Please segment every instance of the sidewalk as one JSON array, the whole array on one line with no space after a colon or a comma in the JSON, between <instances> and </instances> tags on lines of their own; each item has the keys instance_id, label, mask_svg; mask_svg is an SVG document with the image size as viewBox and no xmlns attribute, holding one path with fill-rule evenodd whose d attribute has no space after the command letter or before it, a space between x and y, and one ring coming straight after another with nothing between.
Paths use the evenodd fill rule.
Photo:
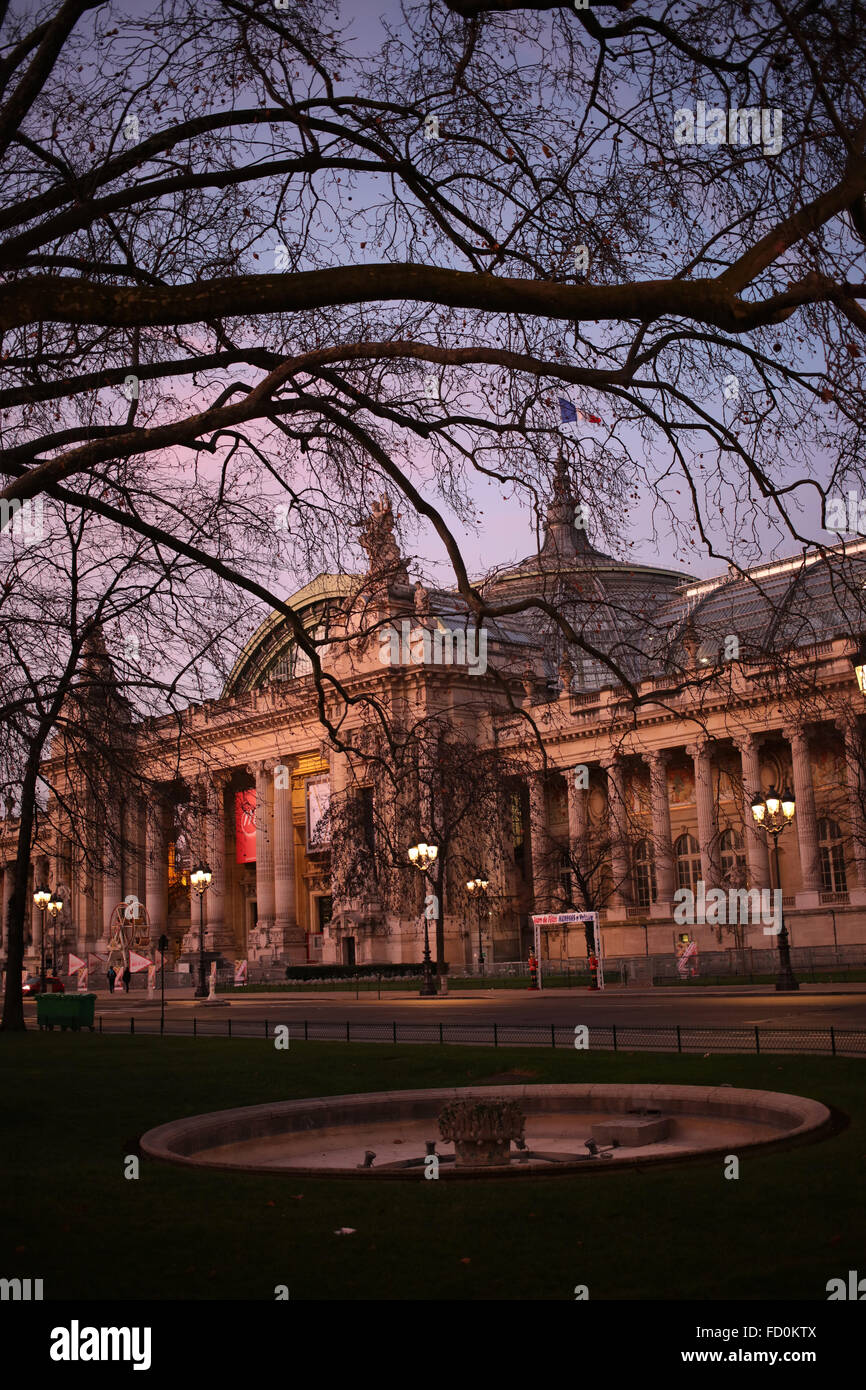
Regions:
<instances>
[{"instance_id":1,"label":"sidewalk","mask_svg":"<svg viewBox=\"0 0 866 1390\"><path fill-rule=\"evenodd\" d=\"M546 988L538 992L526 989L450 989L447 995L437 995L426 1001L420 1000L418 988L382 991L381 1002L417 999L428 1003L443 999L480 1001L486 999L527 999L533 996L567 998L589 994L636 998L672 999L715 997L779 997L773 985L666 986L648 987L616 985L607 986L604 991L592 991L586 986ZM293 999L360 1002L368 998L378 1002L376 989L350 990L291 990L249 990L235 994L223 990L216 996L221 1000L239 1003L287 1002ZM866 995L866 983L801 983L798 995ZM149 998L145 991L132 990L129 994L103 989L92 991L101 1003L117 1000L121 1004L147 1004L159 1006L160 992ZM202 1004L206 1001L195 999L193 987L165 989L166 1003L188 1002Z\"/></svg>"}]
</instances>

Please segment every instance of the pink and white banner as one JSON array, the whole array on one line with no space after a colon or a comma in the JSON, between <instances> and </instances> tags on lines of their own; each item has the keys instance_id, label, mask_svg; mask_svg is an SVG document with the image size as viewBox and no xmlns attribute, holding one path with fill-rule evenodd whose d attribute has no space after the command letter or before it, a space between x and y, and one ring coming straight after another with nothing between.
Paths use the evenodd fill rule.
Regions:
<instances>
[{"instance_id":1,"label":"pink and white banner","mask_svg":"<svg viewBox=\"0 0 866 1390\"><path fill-rule=\"evenodd\" d=\"M135 973L150 968L152 963L149 959L142 956L130 950L129 963L129 968L131 973Z\"/></svg>"},{"instance_id":2,"label":"pink and white banner","mask_svg":"<svg viewBox=\"0 0 866 1390\"><path fill-rule=\"evenodd\" d=\"M255 788L235 793L236 833L236 862L242 864L256 861L256 793Z\"/></svg>"}]
</instances>

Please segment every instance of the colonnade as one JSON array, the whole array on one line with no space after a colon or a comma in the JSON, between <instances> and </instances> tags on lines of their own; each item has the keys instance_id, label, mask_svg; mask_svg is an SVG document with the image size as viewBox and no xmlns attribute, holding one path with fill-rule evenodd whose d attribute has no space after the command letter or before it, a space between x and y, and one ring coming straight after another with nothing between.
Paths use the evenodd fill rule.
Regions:
<instances>
[{"instance_id":1,"label":"colonnade","mask_svg":"<svg viewBox=\"0 0 866 1390\"><path fill-rule=\"evenodd\" d=\"M626 766L628 757L639 757L648 768L650 814L647 835L653 845L657 915L669 915L676 884L676 873L667 769L673 755L684 749L693 762L697 835L703 881L710 887L721 885L720 834L713 783L712 753L732 743L740 755L744 802L743 810L744 842L750 887L760 889L772 887L766 834L755 827L750 804L761 793L760 750L765 740L779 737L776 731L716 740L703 736L688 744L650 750L616 751L598 761L607 781L607 838L612 890L607 906L611 916L624 915L632 902L630 850L626 822ZM809 735L805 725L785 725L780 733L790 746L796 812L793 831L799 852L800 890L796 896L797 907L818 907L822 885L817 811L811 769ZM860 728L854 716L835 725L843 735L847 773L847 804L850 838L860 893L866 894L866 831L864 827L863 760ZM544 910L551 900L549 837L546 824L545 773L537 771L529 775L529 810L534 899L537 910ZM589 818L588 805L589 789L570 770L566 771L569 851L572 863L582 865Z\"/></svg>"},{"instance_id":2,"label":"colonnade","mask_svg":"<svg viewBox=\"0 0 866 1390\"><path fill-rule=\"evenodd\" d=\"M57 929L78 952L93 951L104 955L108 948L114 910L130 893L145 905L152 943L169 928L169 848L173 819L168 801L136 795L100 807L99 828L89 815L84 824L95 842L73 867L68 861L68 846L60 837L55 854L35 856L28 906L25 945L30 952L39 949L39 910L32 901L32 890L41 875L53 890L64 881L64 907ZM250 945L267 954L306 958L305 935L297 920L297 891L290 760L274 758L255 762L244 769L254 777L256 790L256 844L255 889L257 921ZM198 860L207 861L213 877L204 896L205 948L230 955L240 942L226 912L228 852L226 830L226 790L235 769L225 769L190 780L194 810L188 867ZM0 865L2 877L2 946L12 889L14 864ZM197 948L199 915L195 891L190 887L190 936L187 942Z\"/></svg>"}]
</instances>

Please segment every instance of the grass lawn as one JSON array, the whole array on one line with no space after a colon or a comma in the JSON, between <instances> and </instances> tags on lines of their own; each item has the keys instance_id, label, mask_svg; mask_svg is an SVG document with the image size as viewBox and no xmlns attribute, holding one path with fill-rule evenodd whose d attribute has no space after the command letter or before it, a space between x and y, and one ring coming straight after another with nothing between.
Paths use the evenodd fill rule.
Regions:
<instances>
[{"instance_id":1,"label":"grass lawn","mask_svg":"<svg viewBox=\"0 0 866 1390\"><path fill-rule=\"evenodd\" d=\"M0 1036L1 1136L0 1275L44 1278L46 1298L273 1299L275 1284L288 1284L291 1299L574 1299L574 1285L587 1284L590 1299L826 1299L826 1281L864 1267L866 1123L865 1063L847 1059L654 1055L531 1049L300 1043L281 1053L262 1040L185 1039L34 1032ZM423 1180L396 1183L192 1173L143 1160L137 1182L122 1176L129 1141L156 1124L200 1111L313 1095L480 1082L513 1068L531 1074L530 1080L714 1083L792 1091L819 1099L850 1116L850 1127L819 1143L741 1159L740 1180L725 1180L722 1159L613 1175L461 1184ZM357 1229L351 1237L333 1234L343 1225Z\"/></svg>"}]
</instances>

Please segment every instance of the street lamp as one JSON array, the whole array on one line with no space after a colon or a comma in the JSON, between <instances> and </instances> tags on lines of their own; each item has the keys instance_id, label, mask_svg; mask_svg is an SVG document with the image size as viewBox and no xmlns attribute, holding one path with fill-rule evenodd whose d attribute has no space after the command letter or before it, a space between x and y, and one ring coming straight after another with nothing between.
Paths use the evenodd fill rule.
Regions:
<instances>
[{"instance_id":1,"label":"street lamp","mask_svg":"<svg viewBox=\"0 0 866 1390\"><path fill-rule=\"evenodd\" d=\"M751 806L754 823L773 837L774 855L781 924L778 940L779 944L779 974L775 987L777 991L795 991L799 989L799 983L795 977L791 966L789 938L782 905L782 895L778 837L793 821L795 813L795 797L790 791L778 792L775 787L771 787L765 799L756 797Z\"/></svg>"},{"instance_id":2,"label":"street lamp","mask_svg":"<svg viewBox=\"0 0 866 1390\"><path fill-rule=\"evenodd\" d=\"M427 872L436 861L438 854L438 846L422 841L408 849L408 856L411 864L418 869L426 877ZM428 918L426 907L423 915L424 927L424 982L419 997L435 996L437 992L432 975L432 965L430 956Z\"/></svg>"},{"instance_id":3,"label":"street lamp","mask_svg":"<svg viewBox=\"0 0 866 1390\"><path fill-rule=\"evenodd\" d=\"M52 918L53 966L55 975L58 975L57 942L57 919L63 907L63 901L61 897L55 893L50 899L46 906L48 911Z\"/></svg>"},{"instance_id":4,"label":"street lamp","mask_svg":"<svg viewBox=\"0 0 866 1390\"><path fill-rule=\"evenodd\" d=\"M194 868L190 876L190 883L199 896L200 918L199 945L199 983L196 989L194 998L207 997L208 991L205 985L205 967L203 921L203 901L204 895L212 880L212 873L208 865L204 865Z\"/></svg>"},{"instance_id":5,"label":"street lamp","mask_svg":"<svg viewBox=\"0 0 866 1390\"><path fill-rule=\"evenodd\" d=\"M479 974L484 975L484 959L482 935L482 913L489 883L488 879L479 874L466 882L466 889L470 896L470 900L475 902L477 906L478 949Z\"/></svg>"},{"instance_id":6,"label":"street lamp","mask_svg":"<svg viewBox=\"0 0 866 1390\"><path fill-rule=\"evenodd\" d=\"M45 912L52 895L50 890L47 886L43 885L36 888L33 895L33 899L41 914L41 960L40 983L40 993L44 995L45 989Z\"/></svg>"}]
</instances>

